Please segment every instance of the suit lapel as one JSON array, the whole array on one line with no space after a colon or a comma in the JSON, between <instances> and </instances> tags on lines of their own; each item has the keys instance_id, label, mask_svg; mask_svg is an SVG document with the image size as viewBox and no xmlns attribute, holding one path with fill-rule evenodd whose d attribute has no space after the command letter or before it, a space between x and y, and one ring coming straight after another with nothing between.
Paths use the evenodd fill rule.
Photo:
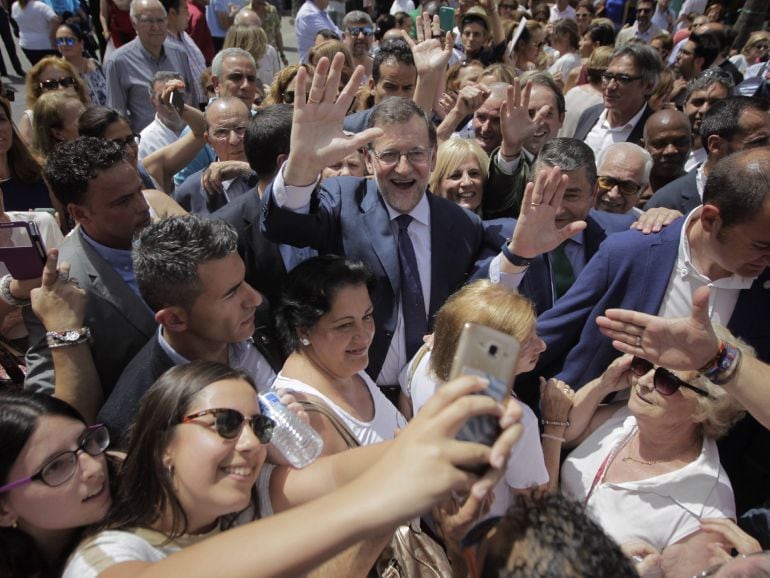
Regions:
<instances>
[{"instance_id":1,"label":"suit lapel","mask_svg":"<svg viewBox=\"0 0 770 578\"><path fill-rule=\"evenodd\" d=\"M400 273L396 240L392 232L388 210L378 192L374 183L367 180L364 184L366 191L360 205L363 221L361 232L367 236L371 249L378 259L389 280L394 295L400 295Z\"/></svg>"},{"instance_id":2,"label":"suit lapel","mask_svg":"<svg viewBox=\"0 0 770 578\"><path fill-rule=\"evenodd\" d=\"M644 266L644 276L638 277L640 285L634 289L639 296L639 302L637 310L646 313L657 315L666 293L671 274L675 267L678 251L680 234L684 220L680 218L661 232L650 246L647 255L647 260Z\"/></svg>"},{"instance_id":3,"label":"suit lapel","mask_svg":"<svg viewBox=\"0 0 770 578\"><path fill-rule=\"evenodd\" d=\"M102 257L77 232L73 233L87 258L83 264L89 277L91 290L115 306L116 312L122 315L141 332L150 338L156 329L157 325L151 312L145 304Z\"/></svg>"}]
</instances>

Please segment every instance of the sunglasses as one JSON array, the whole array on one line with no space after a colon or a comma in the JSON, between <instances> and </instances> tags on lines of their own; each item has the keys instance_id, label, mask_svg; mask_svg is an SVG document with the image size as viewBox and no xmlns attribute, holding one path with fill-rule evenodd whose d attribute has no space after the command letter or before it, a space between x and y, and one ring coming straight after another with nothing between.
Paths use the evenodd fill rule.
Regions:
<instances>
[{"instance_id":1,"label":"sunglasses","mask_svg":"<svg viewBox=\"0 0 770 578\"><path fill-rule=\"evenodd\" d=\"M124 147L128 146L133 147L138 147L141 139L141 135L137 134L133 134L123 138L111 139L112 141L121 145Z\"/></svg>"},{"instance_id":2,"label":"sunglasses","mask_svg":"<svg viewBox=\"0 0 770 578\"><path fill-rule=\"evenodd\" d=\"M597 179L598 188L604 191L611 191L616 185L620 193L624 196L628 197L635 196L640 191L641 186L631 181L620 180L607 176L599 176Z\"/></svg>"},{"instance_id":3,"label":"sunglasses","mask_svg":"<svg viewBox=\"0 0 770 578\"><path fill-rule=\"evenodd\" d=\"M104 424L97 424L88 427L79 439L77 450L65 451L55 455L44 464L39 471L32 475L15 481L0 487L0 494L12 489L38 480L50 487L56 487L63 484L73 477L77 468L78 459L77 457L80 452L85 452L91 456L95 457L104 453L110 443L109 432Z\"/></svg>"},{"instance_id":4,"label":"sunglasses","mask_svg":"<svg viewBox=\"0 0 770 578\"><path fill-rule=\"evenodd\" d=\"M183 418L182 423L190 423L199 418L208 415L214 415L215 420L213 425L218 435L224 439L229 440L233 440L239 437L243 429L245 423L249 422L251 428L254 434L261 444L266 444L270 442L276 423L270 418L261 414L248 418L238 411L233 409L221 408L213 408L189 415Z\"/></svg>"},{"instance_id":5,"label":"sunglasses","mask_svg":"<svg viewBox=\"0 0 770 578\"><path fill-rule=\"evenodd\" d=\"M689 389L703 396L713 398L708 392L698 387L689 384L684 381L665 368L659 367L656 368L654 364L642 358L635 356L632 360L630 369L635 376L640 377L655 369L653 380L653 384L656 391L664 396L671 396L681 387Z\"/></svg>"},{"instance_id":6,"label":"sunglasses","mask_svg":"<svg viewBox=\"0 0 770 578\"><path fill-rule=\"evenodd\" d=\"M350 27L346 30L350 35L355 37L360 34L364 34L367 38L373 34L373 28L369 26L358 27L354 27Z\"/></svg>"},{"instance_id":7,"label":"sunglasses","mask_svg":"<svg viewBox=\"0 0 770 578\"><path fill-rule=\"evenodd\" d=\"M295 100L295 95L296 95L295 91L291 90L287 90L282 93L283 98L283 102L286 104L293 104Z\"/></svg>"},{"instance_id":8,"label":"sunglasses","mask_svg":"<svg viewBox=\"0 0 770 578\"><path fill-rule=\"evenodd\" d=\"M58 37L60 38L56 38L56 45L59 46L67 45L68 46L74 46L77 40L75 38L71 37Z\"/></svg>"},{"instance_id":9,"label":"sunglasses","mask_svg":"<svg viewBox=\"0 0 770 578\"><path fill-rule=\"evenodd\" d=\"M642 79L642 75L633 76L625 74L619 74L606 72L602 74L602 81L604 84L608 84L614 80L621 86L625 86L636 80Z\"/></svg>"},{"instance_id":10,"label":"sunglasses","mask_svg":"<svg viewBox=\"0 0 770 578\"><path fill-rule=\"evenodd\" d=\"M58 80L52 79L39 82L39 86L42 90L47 91L56 90L60 88L70 88L76 86L76 80L72 77L66 77Z\"/></svg>"}]
</instances>

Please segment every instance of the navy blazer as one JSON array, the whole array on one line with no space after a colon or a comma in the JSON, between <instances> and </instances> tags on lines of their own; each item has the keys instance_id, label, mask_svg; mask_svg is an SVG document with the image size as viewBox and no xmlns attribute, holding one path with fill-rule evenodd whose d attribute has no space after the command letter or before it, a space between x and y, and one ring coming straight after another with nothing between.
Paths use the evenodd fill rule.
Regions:
<instances>
[{"instance_id":1,"label":"navy blazer","mask_svg":"<svg viewBox=\"0 0 770 578\"><path fill-rule=\"evenodd\" d=\"M534 259L528 268L518 288L519 292L532 300L538 316L553 306L555 299L554 288L548 254L541 254ZM598 250L600 245L608 235L617 232L627 230L635 218L631 215L624 214L620 215L598 211L592 209L586 219L587 226L584 232L584 245L586 265ZM508 218L502 218L484 222L484 248L474 278L488 278L489 266L492 260L500 251L502 244L512 238L517 220Z\"/></svg>"},{"instance_id":2,"label":"navy blazer","mask_svg":"<svg viewBox=\"0 0 770 578\"><path fill-rule=\"evenodd\" d=\"M324 180L318 193L318 203L309 214L300 214L278 207L273 200L272 184L263 196L262 230L267 238L277 243L284 243L299 247L311 247L322 253L331 253L366 262L377 281L372 297L376 330L369 354L368 372L375 380L380 372L396 327L401 283L396 238L393 234L388 211L373 179L338 177ZM483 227L478 216L445 199L426 193L430 208L431 232L431 292L428 316L431 323L436 312L451 294L462 285L473 271L476 256L482 243Z\"/></svg>"},{"instance_id":3,"label":"navy blazer","mask_svg":"<svg viewBox=\"0 0 770 578\"><path fill-rule=\"evenodd\" d=\"M686 174L660 188L647 202L644 207L644 210L656 207L664 207L678 210L684 214L688 214L692 210L703 203L697 189L697 168L690 171Z\"/></svg>"},{"instance_id":4,"label":"navy blazer","mask_svg":"<svg viewBox=\"0 0 770 578\"><path fill-rule=\"evenodd\" d=\"M586 109L581 115L578 121L573 138L583 141L597 122L604 109L603 102ZM647 103L644 104L645 109L639 120L625 141L639 145L643 138L643 130L647 119L654 113Z\"/></svg>"}]
</instances>

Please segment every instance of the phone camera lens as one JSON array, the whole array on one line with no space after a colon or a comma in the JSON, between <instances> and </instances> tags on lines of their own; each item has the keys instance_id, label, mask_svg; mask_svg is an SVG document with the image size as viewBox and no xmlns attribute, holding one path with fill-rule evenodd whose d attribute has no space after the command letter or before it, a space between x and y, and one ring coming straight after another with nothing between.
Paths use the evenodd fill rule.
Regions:
<instances>
[{"instance_id":1,"label":"phone camera lens","mask_svg":"<svg viewBox=\"0 0 770 578\"><path fill-rule=\"evenodd\" d=\"M493 356L494 356L497 354L498 348L496 345L490 345L488 350L490 355Z\"/></svg>"}]
</instances>

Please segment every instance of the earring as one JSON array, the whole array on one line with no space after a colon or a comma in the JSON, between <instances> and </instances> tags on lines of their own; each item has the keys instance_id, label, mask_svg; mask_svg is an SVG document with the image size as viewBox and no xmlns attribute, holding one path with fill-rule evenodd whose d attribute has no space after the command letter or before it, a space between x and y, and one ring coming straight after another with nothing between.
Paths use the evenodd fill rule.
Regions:
<instances>
[{"instance_id":1,"label":"earring","mask_svg":"<svg viewBox=\"0 0 770 578\"><path fill-rule=\"evenodd\" d=\"M172 480L173 478L174 472L174 468L171 464L167 466L167 475L169 480Z\"/></svg>"},{"instance_id":2,"label":"earring","mask_svg":"<svg viewBox=\"0 0 770 578\"><path fill-rule=\"evenodd\" d=\"M306 347L310 345L310 341L305 337L301 337L303 338L300 338L300 343L304 346Z\"/></svg>"},{"instance_id":3,"label":"earring","mask_svg":"<svg viewBox=\"0 0 770 578\"><path fill-rule=\"evenodd\" d=\"M11 528L15 529L18 528L18 520L14 520L12 524L11 523Z\"/></svg>"}]
</instances>

